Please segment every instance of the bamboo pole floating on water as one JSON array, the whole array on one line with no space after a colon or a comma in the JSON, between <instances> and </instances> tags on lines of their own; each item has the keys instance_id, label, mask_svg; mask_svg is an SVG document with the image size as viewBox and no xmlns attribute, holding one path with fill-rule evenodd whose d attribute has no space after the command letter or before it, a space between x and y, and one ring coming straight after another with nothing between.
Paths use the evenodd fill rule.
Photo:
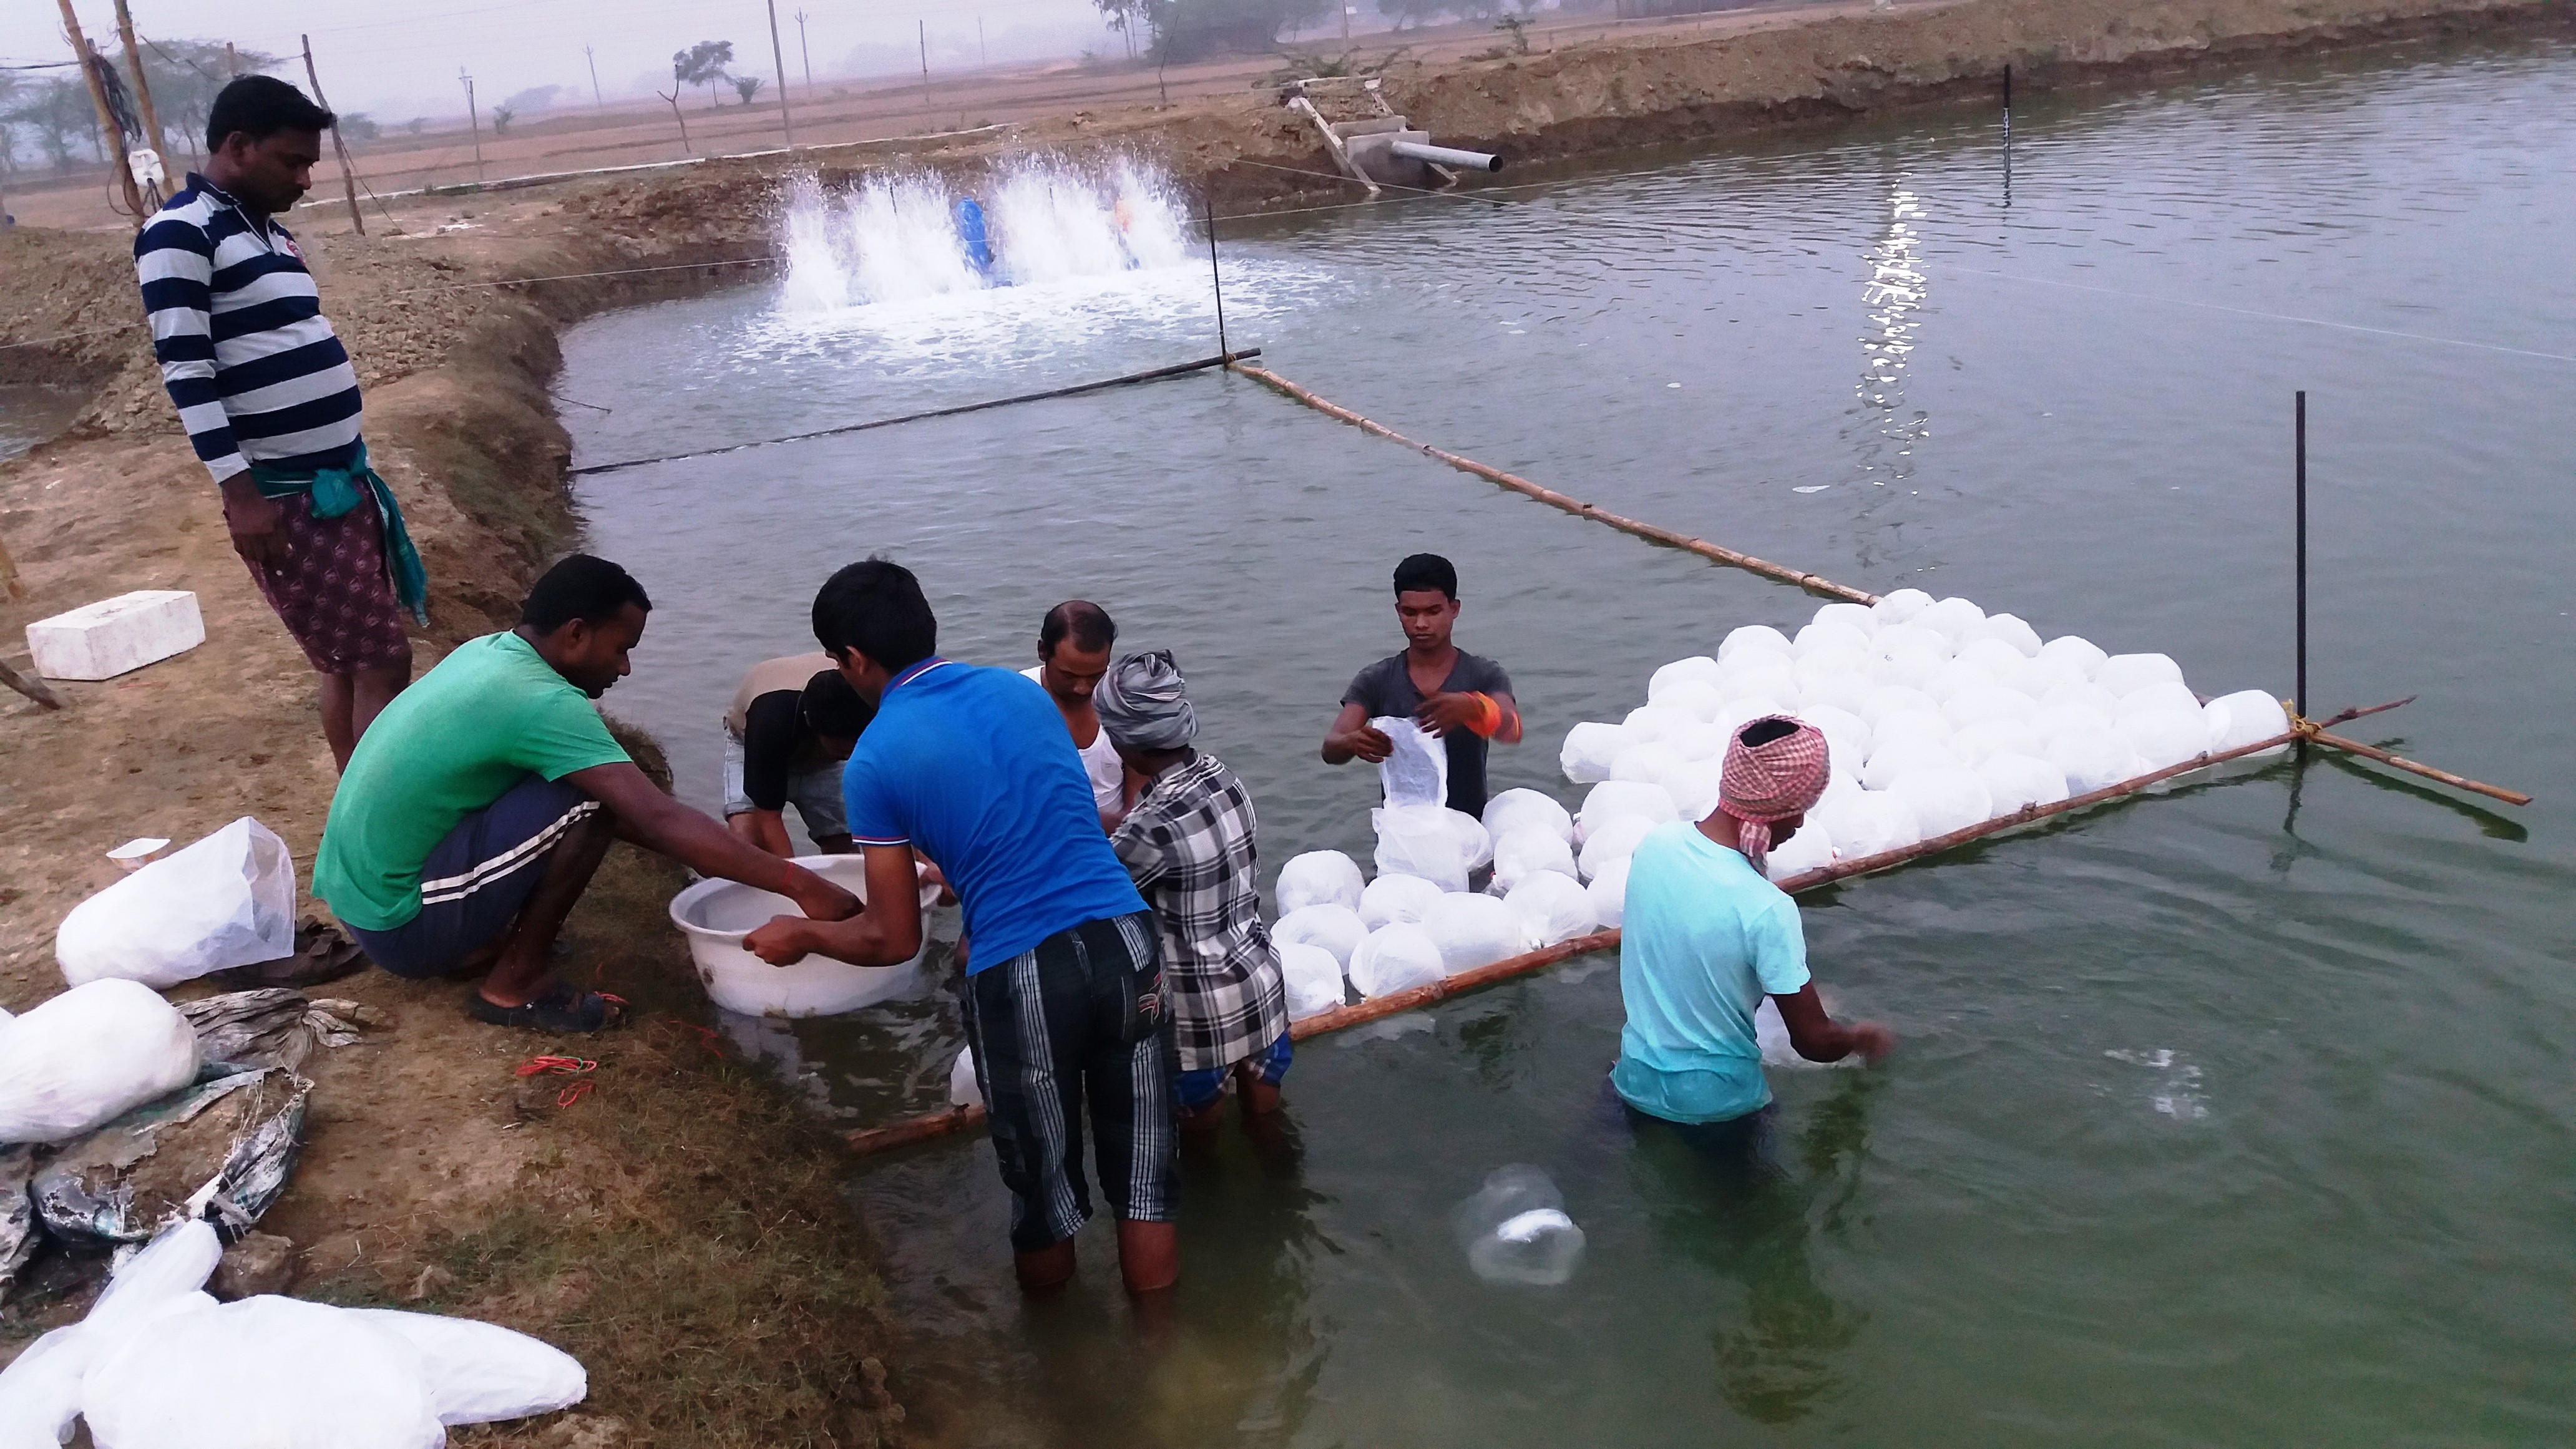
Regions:
<instances>
[{"instance_id":1,"label":"bamboo pole floating on water","mask_svg":"<svg viewBox=\"0 0 2576 1449\"><path fill-rule=\"evenodd\" d=\"M1328 400L1264 368L1233 365L1232 370L1309 407L1379 437L1409 447L1450 466L1569 513L1601 522L1621 531L1836 599L1865 605L1877 602L1877 596L1815 575L1783 566L1681 533L1614 514L1518 476L1409 437Z\"/></svg>"},{"instance_id":2,"label":"bamboo pole floating on water","mask_svg":"<svg viewBox=\"0 0 2576 1449\"><path fill-rule=\"evenodd\" d=\"M2434 767L2343 737L2325 732L2321 725L2304 732L2305 736L2322 745L2343 750L2451 786L2519 806L2529 805L2533 799L2531 795L2484 783Z\"/></svg>"},{"instance_id":3,"label":"bamboo pole floating on water","mask_svg":"<svg viewBox=\"0 0 2576 1449\"><path fill-rule=\"evenodd\" d=\"M1969 842L2137 793L2165 780L2312 737L2343 748L2345 743L2320 733L2323 726L2399 708L2413 696L2381 705L2347 710L2322 723L2300 721L2290 730L2235 749L2200 754L2193 759L2052 804L2031 806L1907 846L1800 873L1777 883L1784 892L1797 895L1851 877L1884 871ZM1547 968L1572 957L1618 946L1622 932L1612 928L1462 972L1434 983L1332 1009L1291 1024L1291 1039L1302 1041L1424 1007ZM868 1155L980 1127L986 1118L981 1107L953 1107L847 1133L844 1140L855 1154ZM2436 777L2474 787L2453 775Z\"/></svg>"}]
</instances>

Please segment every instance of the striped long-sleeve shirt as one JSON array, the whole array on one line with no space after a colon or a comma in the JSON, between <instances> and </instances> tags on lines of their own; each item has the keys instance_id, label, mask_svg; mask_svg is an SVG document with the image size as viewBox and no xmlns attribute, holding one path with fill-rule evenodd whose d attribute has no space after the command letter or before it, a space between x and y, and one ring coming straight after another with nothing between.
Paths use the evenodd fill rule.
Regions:
<instances>
[{"instance_id":1,"label":"striped long-sleeve shirt","mask_svg":"<svg viewBox=\"0 0 2576 1449\"><path fill-rule=\"evenodd\" d=\"M292 235L272 220L250 218L239 202L193 173L186 188L170 199L135 241L135 265L163 380L200 460L219 484L256 463L298 473L346 465L355 456L361 432L361 396L348 355L319 306L318 291Z\"/></svg>"}]
</instances>

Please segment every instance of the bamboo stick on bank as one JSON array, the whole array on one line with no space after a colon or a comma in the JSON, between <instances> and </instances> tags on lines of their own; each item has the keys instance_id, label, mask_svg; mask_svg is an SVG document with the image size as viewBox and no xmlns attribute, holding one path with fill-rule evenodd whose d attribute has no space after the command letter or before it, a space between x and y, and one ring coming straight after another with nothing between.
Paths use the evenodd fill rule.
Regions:
<instances>
[{"instance_id":1,"label":"bamboo stick on bank","mask_svg":"<svg viewBox=\"0 0 2576 1449\"><path fill-rule=\"evenodd\" d=\"M1876 603L1878 596L1813 574L1799 571L1681 533L1618 515L1486 464L1410 438L1357 413L1333 403L1267 369L1237 364L1231 369L1295 401L1382 438L1416 450L1443 463L1569 513L1597 521L1637 537L1702 556L1713 561L1801 587L1812 593L1864 605Z\"/></svg>"}]
</instances>

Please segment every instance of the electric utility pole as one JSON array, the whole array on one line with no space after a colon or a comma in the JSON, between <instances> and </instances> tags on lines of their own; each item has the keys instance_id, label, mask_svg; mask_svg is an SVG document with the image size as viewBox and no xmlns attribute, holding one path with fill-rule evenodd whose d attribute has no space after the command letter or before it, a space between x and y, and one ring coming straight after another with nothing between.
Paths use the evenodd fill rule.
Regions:
<instances>
[{"instance_id":1,"label":"electric utility pole","mask_svg":"<svg viewBox=\"0 0 2576 1449\"><path fill-rule=\"evenodd\" d=\"M592 45L586 44L584 48L585 57L588 64L590 77L593 83L595 109L604 110L604 102L596 72L595 57Z\"/></svg>"},{"instance_id":2,"label":"electric utility pole","mask_svg":"<svg viewBox=\"0 0 2576 1449\"><path fill-rule=\"evenodd\" d=\"M69 0L59 0L66 33L83 72L103 135L103 153L115 174L137 230L150 218L126 157L127 153L122 132L98 71L105 63L88 41Z\"/></svg>"},{"instance_id":3,"label":"electric utility pole","mask_svg":"<svg viewBox=\"0 0 2576 1449\"><path fill-rule=\"evenodd\" d=\"M773 46L773 57L785 144L790 149L794 149L794 141L787 86L786 87L781 46L775 11L775 0L766 0L767 15Z\"/></svg>"},{"instance_id":4,"label":"electric utility pole","mask_svg":"<svg viewBox=\"0 0 2576 1449\"><path fill-rule=\"evenodd\" d=\"M805 83L808 87L810 97L812 82L810 63L810 50L808 46L806 29L807 13L801 8L794 14L800 37L800 55Z\"/></svg>"},{"instance_id":5,"label":"electric utility pole","mask_svg":"<svg viewBox=\"0 0 2576 1449\"><path fill-rule=\"evenodd\" d=\"M923 92L925 112L929 112L931 108L930 74L927 63L926 40L926 20L917 21L923 82Z\"/></svg>"},{"instance_id":6,"label":"electric utility pole","mask_svg":"<svg viewBox=\"0 0 2576 1449\"><path fill-rule=\"evenodd\" d=\"M478 185L484 180L484 162L480 144L479 115L476 106L473 78L460 66L460 80L467 96L470 125L472 129L474 154Z\"/></svg>"}]
</instances>

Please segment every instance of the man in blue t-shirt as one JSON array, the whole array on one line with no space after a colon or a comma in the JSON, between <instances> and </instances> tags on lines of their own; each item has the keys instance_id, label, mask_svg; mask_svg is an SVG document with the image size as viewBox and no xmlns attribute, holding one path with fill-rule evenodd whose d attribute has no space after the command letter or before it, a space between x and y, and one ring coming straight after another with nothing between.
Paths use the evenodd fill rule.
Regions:
<instances>
[{"instance_id":1,"label":"man in blue t-shirt","mask_svg":"<svg viewBox=\"0 0 2576 1449\"><path fill-rule=\"evenodd\" d=\"M824 585L813 606L814 632L834 665L876 712L844 769L848 831L865 858L866 908L843 922L780 916L748 936L747 948L781 966L813 953L865 966L902 963L921 948L914 850L936 863L961 902L970 947L964 1001L966 1029L1003 1179L1014 1197L1011 1235L1020 1283L1033 1291L1063 1284L1075 1270L1073 1235L1092 1212L1081 1166L1083 1109L1089 1105L1099 1186L1117 1219L1122 1275L1131 1293L1158 1293L1174 1283L1172 1045L1155 922L1104 834L1080 758L1055 703L1019 674L938 658L935 618L914 575L879 558L842 568Z\"/></svg>"},{"instance_id":2,"label":"man in blue t-shirt","mask_svg":"<svg viewBox=\"0 0 2576 1449\"><path fill-rule=\"evenodd\" d=\"M1766 995L1775 1001L1797 1052L1811 1061L1834 1061L1856 1052L1873 1062L1893 1047L1893 1035L1881 1024L1836 1022L1827 1014L1811 981L1796 903L1766 878L1767 851L1799 829L1829 779L1827 742L1814 727L1779 715L1750 721L1729 742L1722 766L1720 803L1703 821L1665 823L1638 845L1628 870L1621 941L1621 990L1627 1017L1611 1084L1630 1109L1647 1117L1693 1129L1750 1118L1771 1102L1752 1016Z\"/></svg>"}]
</instances>

